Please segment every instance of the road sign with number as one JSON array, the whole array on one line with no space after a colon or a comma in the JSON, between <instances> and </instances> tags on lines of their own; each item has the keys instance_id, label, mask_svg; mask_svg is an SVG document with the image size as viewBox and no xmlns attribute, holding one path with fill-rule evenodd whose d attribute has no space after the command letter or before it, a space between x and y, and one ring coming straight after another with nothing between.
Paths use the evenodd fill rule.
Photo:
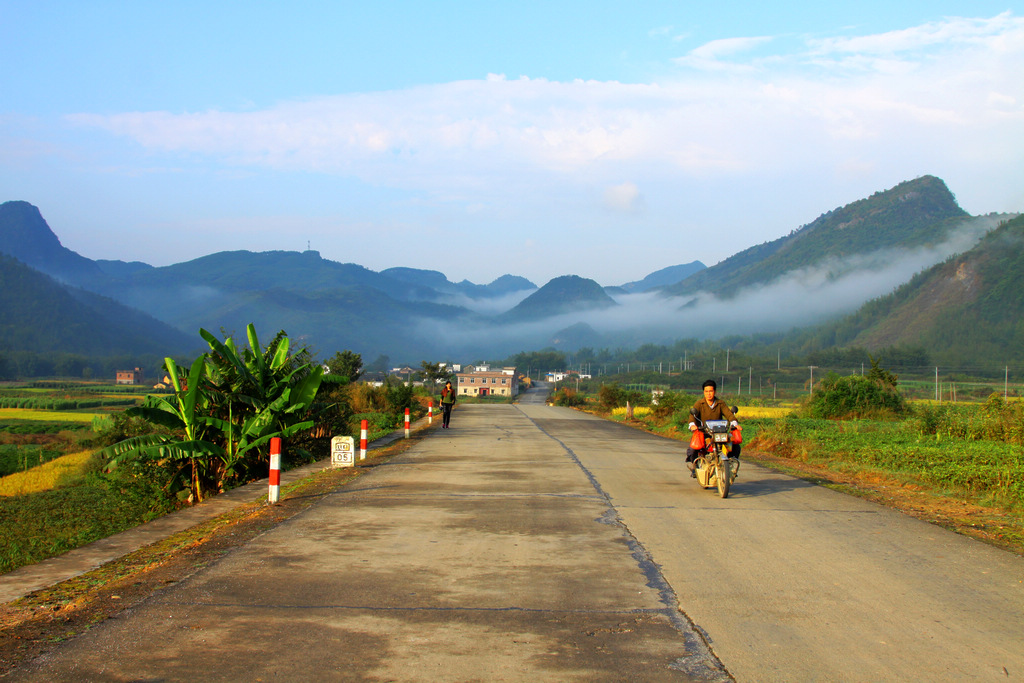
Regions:
<instances>
[{"instance_id":1,"label":"road sign with number","mask_svg":"<svg viewBox=\"0 0 1024 683\"><path fill-rule=\"evenodd\" d=\"M337 436L332 438L331 443L331 463L332 467L350 467L354 466L355 458L354 439L350 436Z\"/></svg>"}]
</instances>

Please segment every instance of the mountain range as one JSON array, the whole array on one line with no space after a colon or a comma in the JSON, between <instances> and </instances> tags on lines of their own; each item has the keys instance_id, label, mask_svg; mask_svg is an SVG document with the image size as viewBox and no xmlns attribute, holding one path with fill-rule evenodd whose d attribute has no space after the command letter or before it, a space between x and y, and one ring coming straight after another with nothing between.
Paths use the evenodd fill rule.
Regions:
<instances>
[{"instance_id":1,"label":"mountain range","mask_svg":"<svg viewBox=\"0 0 1024 683\"><path fill-rule=\"evenodd\" d=\"M934 321L948 320L955 302L1004 302L960 310L957 315L982 315L992 336L985 344L999 346L1017 337L997 324L1001 310L1019 310L1022 295L986 273L997 260L1004 272L1019 272L1021 260L1004 247L1015 242L1019 222L1006 215L970 216L960 208L942 180L926 175L828 212L776 240L745 249L709 268L697 261L658 270L639 281L608 286L574 275L560 276L540 287L520 276L505 274L486 285L451 281L440 271L398 267L376 272L359 265L323 259L317 251L222 252L163 267L112 260L90 260L64 247L35 206L18 200L0 206L0 284L0 350L32 350L95 354L119 352L187 354L196 350L199 327L235 333L252 321L263 335L283 329L324 357L345 348L373 357L381 354L415 363L424 358L502 358L522 350L545 348L614 347L785 330L796 326L831 325L837 342L867 345L931 343L942 336ZM965 258L954 268L951 258Z\"/></svg>"}]
</instances>

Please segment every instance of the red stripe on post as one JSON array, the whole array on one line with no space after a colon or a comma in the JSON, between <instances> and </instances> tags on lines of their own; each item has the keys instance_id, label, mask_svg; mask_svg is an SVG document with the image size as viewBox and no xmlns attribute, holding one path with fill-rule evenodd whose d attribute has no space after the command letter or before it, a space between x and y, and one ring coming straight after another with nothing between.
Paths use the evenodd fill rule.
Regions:
<instances>
[{"instance_id":1,"label":"red stripe on post","mask_svg":"<svg viewBox=\"0 0 1024 683\"><path fill-rule=\"evenodd\" d=\"M281 441L280 437L273 437L270 441L270 462L269 483L268 502L273 503L277 503L279 499L280 477L281 445Z\"/></svg>"}]
</instances>

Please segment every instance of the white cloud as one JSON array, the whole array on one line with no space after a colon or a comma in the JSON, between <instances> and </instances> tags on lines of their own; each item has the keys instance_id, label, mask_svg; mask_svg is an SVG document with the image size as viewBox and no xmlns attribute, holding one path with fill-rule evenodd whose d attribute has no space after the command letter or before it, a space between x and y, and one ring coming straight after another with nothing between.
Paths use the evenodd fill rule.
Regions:
<instances>
[{"instance_id":1,"label":"white cloud","mask_svg":"<svg viewBox=\"0 0 1024 683\"><path fill-rule=\"evenodd\" d=\"M220 173L242 171L307 172L342 177L411 194L421 207L459 204L476 225L499 225L526 240L545 240L568 224L599 220L599 208L644 212L645 221L675 239L680 230L734 229L732 247L741 248L784 233L834 205L806 199L827 182L842 188L831 195L847 202L926 173L942 176L958 196L982 212L1015 209L1024 154L1024 21L1007 13L988 19L955 18L883 34L810 39L747 37L713 41L688 52L671 79L639 84L602 81L561 81L490 74L484 78L382 92L315 97L251 111L83 113L68 118L76 126L100 129L135 142L149 153L145 163L155 168L206 164ZM804 211L784 225L734 226L739 215L766 217L784 199ZM453 212L436 216L436 223L457 221Z\"/></svg>"},{"instance_id":2,"label":"white cloud","mask_svg":"<svg viewBox=\"0 0 1024 683\"><path fill-rule=\"evenodd\" d=\"M740 37L716 40L706 43L692 50L686 55L674 60L677 65L699 70L716 71L726 70L735 71L746 71L751 70L752 66L736 61L730 61L729 58L752 52L757 48L772 41L771 37Z\"/></svg>"},{"instance_id":3,"label":"white cloud","mask_svg":"<svg viewBox=\"0 0 1024 683\"><path fill-rule=\"evenodd\" d=\"M624 183L606 188L604 195L604 203L607 207L621 212L632 213L641 211L643 207L643 198L636 184L631 182L624 182Z\"/></svg>"},{"instance_id":4,"label":"white cloud","mask_svg":"<svg viewBox=\"0 0 1024 683\"><path fill-rule=\"evenodd\" d=\"M261 111L135 112L110 115L80 114L69 118L78 125L102 128L152 150L205 157L225 164L344 174L403 188L489 180L533 172L549 176L611 172L615 164L653 165L693 174L749 170L771 171L822 153L812 143L817 138L877 141L879 154L905 146L901 129L924 124L955 153L959 129L1003 122L1002 129L990 131L993 144L1021 123L1024 88L1019 66L1024 55L1024 22L1005 14L989 20L959 19L885 34L809 41L802 52L776 55L783 61L767 70L761 61L731 62L752 71L717 81L682 75L672 83L640 85L589 81L561 82L490 75L485 79L367 94L330 96L285 103ZM689 57L709 63L767 46L769 38L737 38L715 41L691 51Z\"/></svg>"},{"instance_id":5,"label":"white cloud","mask_svg":"<svg viewBox=\"0 0 1024 683\"><path fill-rule=\"evenodd\" d=\"M1021 31L1020 21L1007 12L990 19L963 18L955 17L939 22L932 22L919 26L874 35L817 39L809 42L813 52L821 54L891 55L921 51L933 48L954 49L967 45L998 49L998 41Z\"/></svg>"}]
</instances>

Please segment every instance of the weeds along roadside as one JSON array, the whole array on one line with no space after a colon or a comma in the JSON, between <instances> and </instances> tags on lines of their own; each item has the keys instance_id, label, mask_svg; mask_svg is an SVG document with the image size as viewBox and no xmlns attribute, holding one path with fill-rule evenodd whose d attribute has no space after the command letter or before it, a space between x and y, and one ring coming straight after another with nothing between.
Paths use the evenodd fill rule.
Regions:
<instances>
[{"instance_id":1,"label":"weeds along roadside","mask_svg":"<svg viewBox=\"0 0 1024 683\"><path fill-rule=\"evenodd\" d=\"M184 504L172 489L168 471L153 461L140 460L104 473L104 461L95 451L119 440L152 430L141 419L127 417L120 402L114 409L89 403L79 413L62 410L76 404L76 391L88 396L94 387L64 384L46 396L39 387L30 407L22 397L17 408L0 408L0 574L56 556L91 542L131 528L178 509ZM346 404L340 428L359 441L361 419L367 419L369 442L400 428L402 417L392 404L396 398L411 403L414 418L426 412L427 396L415 396L411 387L374 388L350 385L353 396ZM311 452L325 456L329 451L330 431L302 443ZM311 460L289 456L283 464L288 468L302 465ZM235 486L248 482L249 478L230 483Z\"/></svg>"},{"instance_id":2,"label":"weeds along roadside","mask_svg":"<svg viewBox=\"0 0 1024 683\"><path fill-rule=\"evenodd\" d=\"M903 511L919 518L1024 555L1024 405L1018 401L1005 402L997 395L980 404L915 404L899 418L821 419L799 417L797 405L769 407L740 405L740 420L744 427L744 459ZM656 434L685 441L689 439L687 411L641 406L633 409L633 420L626 419L624 407L607 408L594 398L584 402L570 396L574 408ZM691 397L669 399L688 408Z\"/></svg>"},{"instance_id":3,"label":"weeds along roadside","mask_svg":"<svg viewBox=\"0 0 1024 683\"><path fill-rule=\"evenodd\" d=\"M282 487L280 504L268 505L265 500L245 505L76 577L0 606L0 677L22 663L40 655L106 619L110 618L148 598L152 593L183 580L229 551L313 505L325 496L357 479L369 469L362 467L326 469ZM372 465L380 464L405 451L425 436L435 425L413 431L409 439L401 439L372 454Z\"/></svg>"},{"instance_id":4,"label":"weeds along roadside","mask_svg":"<svg viewBox=\"0 0 1024 683\"><path fill-rule=\"evenodd\" d=\"M59 457L37 466L0 478L0 574L65 553L92 542L132 528L178 509L182 504L166 495L166 475L156 463L143 462L110 474L102 472L103 461L90 450ZM366 415L374 420L368 435L370 442L394 431L393 417Z\"/></svg>"}]
</instances>

